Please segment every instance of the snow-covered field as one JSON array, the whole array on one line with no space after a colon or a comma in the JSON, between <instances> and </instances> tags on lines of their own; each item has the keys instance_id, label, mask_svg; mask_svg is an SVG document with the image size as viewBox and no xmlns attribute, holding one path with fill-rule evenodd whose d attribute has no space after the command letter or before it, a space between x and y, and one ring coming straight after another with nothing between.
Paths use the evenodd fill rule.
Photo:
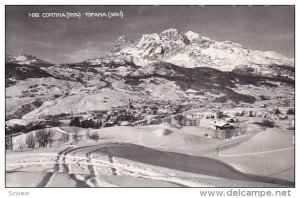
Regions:
<instances>
[{"instance_id":1,"label":"snow-covered field","mask_svg":"<svg viewBox=\"0 0 300 198\"><path fill-rule=\"evenodd\" d=\"M67 143L53 144L53 147L19 152L6 152L6 187L117 187L121 186L128 187L211 187L215 186L222 187L230 186L247 187L263 187L294 186L293 172L294 150L279 150L293 146L292 141L293 134L284 131L268 130L262 132L248 138L235 138L231 140L223 140L206 137L202 134L209 132L207 128L197 127L184 127L180 129L170 128L158 125L139 127L112 127L100 129L89 129L90 132L96 132L99 136L99 140L91 140L86 138L87 129L79 130L80 140L78 144L73 144L71 140ZM72 127L54 128L56 138L63 133L73 132L76 128ZM221 148L217 154L217 147L225 143L234 145L225 149ZM274 138L266 144L262 143L271 136ZM15 142L19 138L26 138L23 136L15 136ZM240 144L234 144L234 141L240 141ZM271 153L263 153L266 151L275 151ZM246 153L257 153L252 155ZM281 141L286 142L281 145Z\"/></svg>"}]
</instances>

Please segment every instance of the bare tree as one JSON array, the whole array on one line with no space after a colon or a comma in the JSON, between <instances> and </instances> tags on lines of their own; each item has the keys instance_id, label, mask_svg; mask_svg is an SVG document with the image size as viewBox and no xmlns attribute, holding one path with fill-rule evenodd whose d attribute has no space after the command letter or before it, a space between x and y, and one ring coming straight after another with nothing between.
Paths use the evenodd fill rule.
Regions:
<instances>
[{"instance_id":1,"label":"bare tree","mask_svg":"<svg viewBox=\"0 0 300 198\"><path fill-rule=\"evenodd\" d=\"M36 135L36 139L39 145L39 147L46 147L47 145L47 134L45 129L44 129L37 131Z\"/></svg>"},{"instance_id":2,"label":"bare tree","mask_svg":"<svg viewBox=\"0 0 300 198\"><path fill-rule=\"evenodd\" d=\"M219 129L215 129L214 131L214 135L217 139L219 136Z\"/></svg>"},{"instance_id":3,"label":"bare tree","mask_svg":"<svg viewBox=\"0 0 300 198\"><path fill-rule=\"evenodd\" d=\"M90 136L91 138L91 134L89 128L86 133L86 137L87 139L91 139Z\"/></svg>"},{"instance_id":4,"label":"bare tree","mask_svg":"<svg viewBox=\"0 0 300 198\"><path fill-rule=\"evenodd\" d=\"M39 145L39 147L47 147L49 145L51 147L54 140L54 135L50 130L50 128L48 132L44 129L41 130L36 133L36 138Z\"/></svg>"},{"instance_id":5,"label":"bare tree","mask_svg":"<svg viewBox=\"0 0 300 198\"><path fill-rule=\"evenodd\" d=\"M234 136L237 136L237 130L233 127L234 128L229 128L225 130L225 139L230 139Z\"/></svg>"},{"instance_id":6,"label":"bare tree","mask_svg":"<svg viewBox=\"0 0 300 198\"><path fill-rule=\"evenodd\" d=\"M186 125L186 117L181 114L176 114L178 115L175 115L174 119L177 120L178 124L182 126Z\"/></svg>"},{"instance_id":7,"label":"bare tree","mask_svg":"<svg viewBox=\"0 0 300 198\"><path fill-rule=\"evenodd\" d=\"M26 142L27 148L35 148L35 139L32 133L28 134L27 134L26 138Z\"/></svg>"},{"instance_id":8,"label":"bare tree","mask_svg":"<svg viewBox=\"0 0 300 198\"><path fill-rule=\"evenodd\" d=\"M230 139L231 137L231 131L233 130L229 129L225 129L225 139Z\"/></svg>"},{"instance_id":9,"label":"bare tree","mask_svg":"<svg viewBox=\"0 0 300 198\"><path fill-rule=\"evenodd\" d=\"M239 131L239 130L236 126L235 124L233 131L232 132L232 136L236 137L237 135L238 137Z\"/></svg>"},{"instance_id":10,"label":"bare tree","mask_svg":"<svg viewBox=\"0 0 300 198\"><path fill-rule=\"evenodd\" d=\"M62 133L61 140L64 142L68 142L70 138L69 134L66 133Z\"/></svg>"},{"instance_id":11,"label":"bare tree","mask_svg":"<svg viewBox=\"0 0 300 198\"><path fill-rule=\"evenodd\" d=\"M46 135L47 139L46 144L50 144L49 145L51 148L53 141L54 143L54 135L50 130L50 128Z\"/></svg>"},{"instance_id":12,"label":"bare tree","mask_svg":"<svg viewBox=\"0 0 300 198\"><path fill-rule=\"evenodd\" d=\"M75 128L72 135L72 138L75 144L78 144L79 140L79 132L78 128Z\"/></svg>"},{"instance_id":13,"label":"bare tree","mask_svg":"<svg viewBox=\"0 0 300 198\"><path fill-rule=\"evenodd\" d=\"M246 123L238 122L235 124L236 135L240 135L238 134L242 135L246 133L247 128L245 124Z\"/></svg>"},{"instance_id":14,"label":"bare tree","mask_svg":"<svg viewBox=\"0 0 300 198\"><path fill-rule=\"evenodd\" d=\"M18 147L17 148L18 150L22 150L26 148L26 144L25 144L23 139L20 139L18 142Z\"/></svg>"},{"instance_id":15,"label":"bare tree","mask_svg":"<svg viewBox=\"0 0 300 198\"><path fill-rule=\"evenodd\" d=\"M240 131L242 135L246 133L247 130L247 126L243 124L240 128Z\"/></svg>"}]
</instances>

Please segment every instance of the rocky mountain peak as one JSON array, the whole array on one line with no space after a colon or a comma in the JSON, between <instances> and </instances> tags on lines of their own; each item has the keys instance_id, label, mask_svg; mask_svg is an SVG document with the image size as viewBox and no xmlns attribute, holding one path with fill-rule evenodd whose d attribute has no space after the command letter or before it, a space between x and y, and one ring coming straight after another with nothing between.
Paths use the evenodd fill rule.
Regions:
<instances>
[{"instance_id":1,"label":"rocky mountain peak","mask_svg":"<svg viewBox=\"0 0 300 198\"><path fill-rule=\"evenodd\" d=\"M22 53L17 57L22 58L29 60L37 60L39 59L34 56L30 54Z\"/></svg>"},{"instance_id":2,"label":"rocky mountain peak","mask_svg":"<svg viewBox=\"0 0 300 198\"><path fill-rule=\"evenodd\" d=\"M134 44L136 41L129 39L124 35L121 36L117 39L115 40L114 45L111 52L114 53L118 52L123 49L123 48L128 47Z\"/></svg>"},{"instance_id":3,"label":"rocky mountain peak","mask_svg":"<svg viewBox=\"0 0 300 198\"><path fill-rule=\"evenodd\" d=\"M176 41L182 41L186 44L189 44L189 40L187 36L181 33L179 30L171 28L171 29L164 30L164 31L159 34L162 38L163 40Z\"/></svg>"},{"instance_id":4,"label":"rocky mountain peak","mask_svg":"<svg viewBox=\"0 0 300 198\"><path fill-rule=\"evenodd\" d=\"M197 39L201 36L200 35L194 32L190 31L186 32L185 34L190 41L196 39Z\"/></svg>"},{"instance_id":5,"label":"rocky mountain peak","mask_svg":"<svg viewBox=\"0 0 300 198\"><path fill-rule=\"evenodd\" d=\"M6 62L9 63L13 63L23 65L40 66L54 65L44 60L38 58L30 54L22 53L16 56L8 55L6 55Z\"/></svg>"}]
</instances>

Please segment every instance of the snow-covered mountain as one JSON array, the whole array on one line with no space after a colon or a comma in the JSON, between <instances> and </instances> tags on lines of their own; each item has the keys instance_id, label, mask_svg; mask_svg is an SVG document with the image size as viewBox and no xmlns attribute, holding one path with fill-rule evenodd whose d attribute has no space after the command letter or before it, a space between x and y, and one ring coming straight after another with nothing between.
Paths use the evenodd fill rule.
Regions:
<instances>
[{"instance_id":1,"label":"snow-covered mountain","mask_svg":"<svg viewBox=\"0 0 300 198\"><path fill-rule=\"evenodd\" d=\"M140 39L134 40L127 39L126 36L121 36L116 40L111 53L104 57L85 61L84 64L88 65L119 64L131 63L140 66L144 66L154 62L164 62L171 63L178 66L190 68L201 67L209 67L224 71L250 72L254 74L265 76L276 76L281 75L286 76L290 76L291 74L285 71L278 71L278 66L283 66L294 67L294 59L291 59L272 51L266 51L266 52L249 49L239 44L228 41L219 42L190 31L189 31L184 34L175 29L169 29L157 34L144 34Z\"/></svg>"},{"instance_id":2,"label":"snow-covered mountain","mask_svg":"<svg viewBox=\"0 0 300 198\"><path fill-rule=\"evenodd\" d=\"M273 95L270 105L277 102L277 98L285 96L288 101L293 101L294 85L294 69L293 60L273 52L264 52L247 49L241 45L227 41L219 42L189 31L183 34L173 28L158 34L143 35L140 39L132 40L122 36L116 40L111 53L104 57L85 61L80 63L73 63L58 65L52 65L33 56L24 54L16 57L7 56L6 63L6 116L10 118L31 118L41 115L55 115L72 112L77 113L108 110L114 107L127 105L129 98L138 105L164 104L165 103L180 104L187 102L191 104L208 106L212 103L225 103L232 104L261 102L261 95Z\"/></svg>"},{"instance_id":3,"label":"snow-covered mountain","mask_svg":"<svg viewBox=\"0 0 300 198\"><path fill-rule=\"evenodd\" d=\"M19 56L6 55L6 63L12 63L21 65L36 66L49 66L54 64L47 62L47 61L36 58L36 57L29 54L22 53L22 54L17 55Z\"/></svg>"}]
</instances>

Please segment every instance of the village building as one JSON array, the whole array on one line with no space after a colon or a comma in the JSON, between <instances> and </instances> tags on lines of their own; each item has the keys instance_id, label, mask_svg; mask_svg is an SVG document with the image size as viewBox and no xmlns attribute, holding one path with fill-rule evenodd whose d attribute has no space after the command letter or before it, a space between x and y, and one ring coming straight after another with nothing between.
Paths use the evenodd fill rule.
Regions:
<instances>
[{"instance_id":1,"label":"village building","mask_svg":"<svg viewBox=\"0 0 300 198\"><path fill-rule=\"evenodd\" d=\"M223 121L214 121L214 127L216 131L216 137L224 139L230 139L232 137L233 133L232 133L235 127L231 124L227 122Z\"/></svg>"}]
</instances>

